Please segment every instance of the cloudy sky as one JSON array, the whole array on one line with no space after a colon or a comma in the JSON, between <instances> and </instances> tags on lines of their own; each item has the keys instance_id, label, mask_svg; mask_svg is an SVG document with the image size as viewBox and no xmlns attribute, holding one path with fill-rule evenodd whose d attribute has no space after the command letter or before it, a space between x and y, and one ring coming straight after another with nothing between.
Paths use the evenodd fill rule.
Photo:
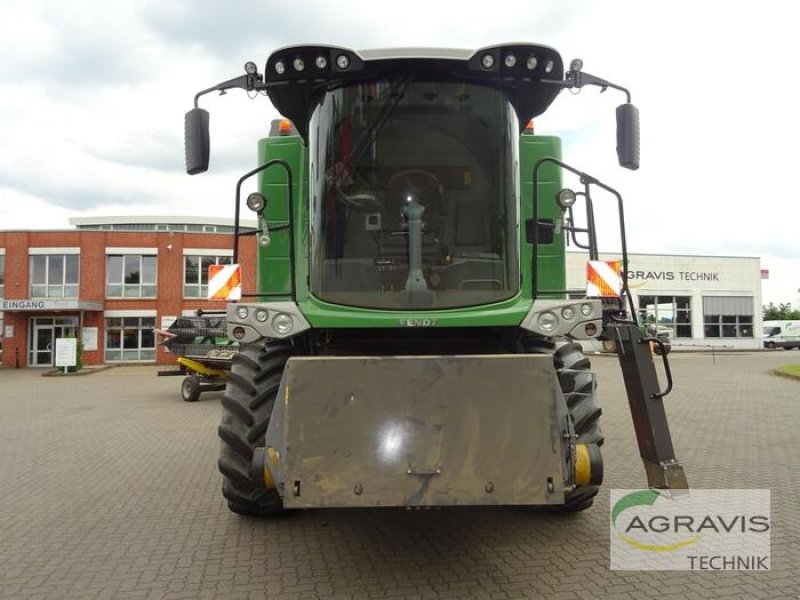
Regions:
<instances>
[{"instance_id":1,"label":"cloudy sky","mask_svg":"<svg viewBox=\"0 0 800 600\"><path fill-rule=\"evenodd\" d=\"M232 216L232 193L237 177L254 165L255 142L277 114L266 98L248 99L243 90L205 97L202 105L211 112L212 165L209 173L189 178L183 171L183 117L197 91L239 74L246 60L262 65L273 49L293 43L324 43L350 47L435 46L473 48L510 41L529 41L555 46L565 58L582 57L585 70L630 88L642 115L642 168L632 173L615 164L614 107L622 101L620 94L588 88L576 96L564 91L549 112L537 120L537 132L563 135L565 159L620 190L626 199L629 245L636 252L740 256L760 256L771 277L763 285L764 302L800 302L800 204L792 174L798 170L800 134L795 60L800 56L800 37L796 33L800 4L767 0L759 2L680 0L669 2L562 0L505 0L501 2L408 0L402 2L315 0L293 2L201 0L1 0L0 11L0 223L2 229L68 228L68 217L138 214ZM602 219L601 249L613 250L616 234L609 219Z\"/></svg>"}]
</instances>

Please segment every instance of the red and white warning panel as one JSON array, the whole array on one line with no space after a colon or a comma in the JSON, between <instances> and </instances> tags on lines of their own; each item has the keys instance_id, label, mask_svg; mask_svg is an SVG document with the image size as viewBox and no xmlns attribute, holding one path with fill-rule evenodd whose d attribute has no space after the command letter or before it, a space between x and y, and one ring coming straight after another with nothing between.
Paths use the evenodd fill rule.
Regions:
<instances>
[{"instance_id":1,"label":"red and white warning panel","mask_svg":"<svg viewBox=\"0 0 800 600\"><path fill-rule=\"evenodd\" d=\"M242 295L241 268L239 264L233 264L231 265L209 265L209 272L208 295L208 300L240 300Z\"/></svg>"},{"instance_id":2,"label":"red and white warning panel","mask_svg":"<svg viewBox=\"0 0 800 600\"><path fill-rule=\"evenodd\" d=\"M590 261L587 261L587 285L586 292L588 297L619 297L622 290L621 266L620 261Z\"/></svg>"}]
</instances>

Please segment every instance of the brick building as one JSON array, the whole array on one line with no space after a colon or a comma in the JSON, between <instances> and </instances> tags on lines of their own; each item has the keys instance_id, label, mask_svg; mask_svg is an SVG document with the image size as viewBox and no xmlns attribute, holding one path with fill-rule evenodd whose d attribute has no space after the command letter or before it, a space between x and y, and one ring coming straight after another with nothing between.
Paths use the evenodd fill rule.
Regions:
<instances>
[{"instance_id":1,"label":"brick building","mask_svg":"<svg viewBox=\"0 0 800 600\"><path fill-rule=\"evenodd\" d=\"M173 363L175 358L159 345L153 329L167 326L176 317L194 314L198 310L224 310L225 302L207 300L207 268L209 264L231 263L233 223L230 219L137 217L103 219L72 219L75 230L53 231L0 231L0 329L2 344L2 365L6 367L53 366L55 357L55 338L77 336L84 342L83 363L88 365L121 362ZM253 290L255 283L255 237L247 235L239 241L244 290ZM252 230L254 222L245 225Z\"/></svg>"}]
</instances>

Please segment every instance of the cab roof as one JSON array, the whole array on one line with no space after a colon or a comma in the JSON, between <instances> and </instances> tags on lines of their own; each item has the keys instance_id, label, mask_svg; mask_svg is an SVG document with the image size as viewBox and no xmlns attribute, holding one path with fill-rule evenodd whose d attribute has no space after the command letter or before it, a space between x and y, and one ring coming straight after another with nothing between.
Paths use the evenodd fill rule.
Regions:
<instances>
[{"instance_id":1,"label":"cab roof","mask_svg":"<svg viewBox=\"0 0 800 600\"><path fill-rule=\"evenodd\" d=\"M558 52L551 47L525 43L511 43L472 50L444 48L398 48L359 50L323 45L305 45L284 47L271 54L265 66L265 82L270 99L281 114L292 120L301 136L307 139L309 121L314 110L329 89L413 73L417 79L439 81L461 81L494 87L505 94L516 111L521 126L545 111L560 91L564 75L563 61Z\"/></svg>"}]
</instances>

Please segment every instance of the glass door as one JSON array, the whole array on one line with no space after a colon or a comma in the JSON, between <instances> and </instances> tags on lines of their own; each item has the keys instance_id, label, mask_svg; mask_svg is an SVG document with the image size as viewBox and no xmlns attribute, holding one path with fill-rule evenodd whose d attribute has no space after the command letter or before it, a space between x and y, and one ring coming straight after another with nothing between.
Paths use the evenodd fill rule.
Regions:
<instances>
[{"instance_id":1,"label":"glass door","mask_svg":"<svg viewBox=\"0 0 800 600\"><path fill-rule=\"evenodd\" d=\"M54 366L55 360L55 340L64 337L75 337L78 324L77 317L42 318L37 317L30 319L29 366L50 367Z\"/></svg>"},{"instance_id":2,"label":"glass door","mask_svg":"<svg viewBox=\"0 0 800 600\"><path fill-rule=\"evenodd\" d=\"M31 350L31 357L30 366L52 366L54 363L54 327L51 325L35 325L33 333L33 342Z\"/></svg>"}]
</instances>

